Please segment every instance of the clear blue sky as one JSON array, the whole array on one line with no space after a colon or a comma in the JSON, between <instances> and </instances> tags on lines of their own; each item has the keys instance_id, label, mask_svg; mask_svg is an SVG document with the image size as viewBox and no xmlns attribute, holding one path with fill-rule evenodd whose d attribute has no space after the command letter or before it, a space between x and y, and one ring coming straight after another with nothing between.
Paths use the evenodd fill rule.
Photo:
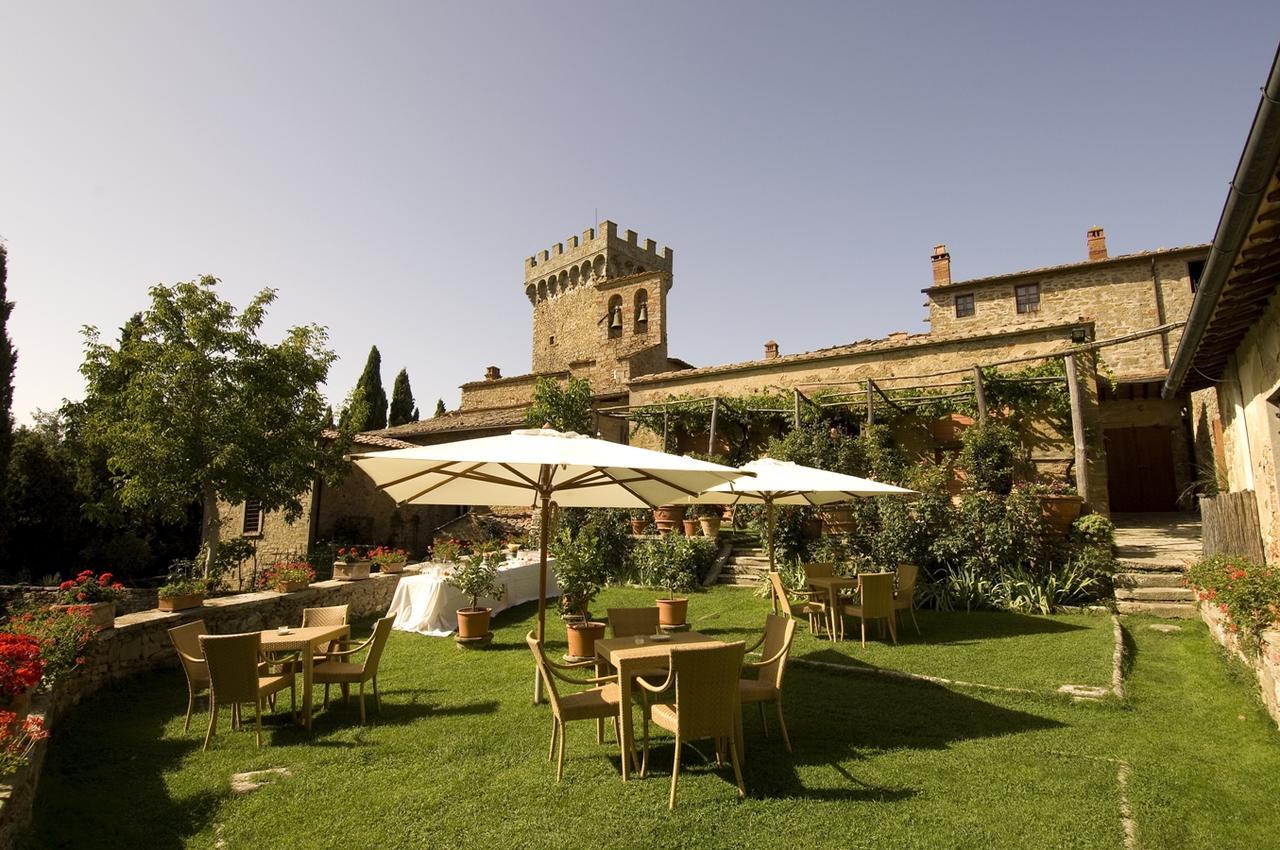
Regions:
<instances>
[{"instance_id":1,"label":"clear blue sky","mask_svg":"<svg viewBox=\"0 0 1280 850\"><path fill-rule=\"evenodd\" d=\"M145 302L146 287L213 273L238 305L261 286L279 288L269 332L311 320L328 326L338 354L328 391L339 398L352 386L372 342L382 350L386 385L406 365L424 414L494 363L509 375L529 371L531 329L522 280L522 259L607 217L676 250L670 352L699 365L755 358L772 337L786 354L902 330L920 331L932 244L948 243L957 279L1084 259L1086 227L1105 225L1112 254L1210 240L1280 34L1279 3L1038 4L742 3L31 3L0 0L0 230L9 250L10 331L20 352L15 407L19 420L82 393L80 326L94 323L110 333Z\"/></svg>"}]
</instances>

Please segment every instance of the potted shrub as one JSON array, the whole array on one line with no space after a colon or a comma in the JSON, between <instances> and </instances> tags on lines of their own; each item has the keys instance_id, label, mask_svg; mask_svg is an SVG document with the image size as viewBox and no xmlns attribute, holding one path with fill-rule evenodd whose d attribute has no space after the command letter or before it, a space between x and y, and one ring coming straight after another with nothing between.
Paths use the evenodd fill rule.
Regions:
<instances>
[{"instance_id":1,"label":"potted shrub","mask_svg":"<svg viewBox=\"0 0 1280 850\"><path fill-rule=\"evenodd\" d=\"M604 636L606 623L591 620L589 606L607 579L606 567L598 527L588 524L576 531L566 526L559 531L551 547L557 584L560 590L560 609L565 622L568 646L567 655L573 658L588 658L594 656L594 642Z\"/></svg>"},{"instance_id":2,"label":"potted shrub","mask_svg":"<svg viewBox=\"0 0 1280 850\"><path fill-rule=\"evenodd\" d=\"M358 546L339 548L333 567L333 579L340 581L351 581L367 579L370 574L371 562L363 551Z\"/></svg>"},{"instance_id":3,"label":"potted shrub","mask_svg":"<svg viewBox=\"0 0 1280 850\"><path fill-rule=\"evenodd\" d=\"M1034 496L1039 500L1042 515L1053 533L1064 537L1070 530L1073 523L1080 515L1083 505L1083 498L1079 496L1073 486L1059 479L1050 479L1033 482L1020 482L1014 487L1015 491Z\"/></svg>"},{"instance_id":4,"label":"potted shrub","mask_svg":"<svg viewBox=\"0 0 1280 850\"><path fill-rule=\"evenodd\" d=\"M478 606L480 597L501 600L505 594L505 588L498 579L498 568L503 558L497 551L463 556L454 565L446 582L470 598L469 605L456 611L458 623L456 641L461 645L474 645L479 641L490 637L491 608Z\"/></svg>"},{"instance_id":5,"label":"potted shrub","mask_svg":"<svg viewBox=\"0 0 1280 850\"><path fill-rule=\"evenodd\" d=\"M442 563L449 564L456 563L465 552L463 543L455 538L445 538L441 537L433 541L430 554L430 560L435 563Z\"/></svg>"},{"instance_id":6,"label":"potted shrub","mask_svg":"<svg viewBox=\"0 0 1280 850\"><path fill-rule=\"evenodd\" d=\"M643 535L652 523L654 512L646 509L633 509L629 516L632 535Z\"/></svg>"},{"instance_id":7,"label":"potted shrub","mask_svg":"<svg viewBox=\"0 0 1280 850\"><path fill-rule=\"evenodd\" d=\"M166 612L172 612L201 607L206 596L207 586L203 580L190 578L172 578L158 588L158 610Z\"/></svg>"},{"instance_id":8,"label":"potted shrub","mask_svg":"<svg viewBox=\"0 0 1280 850\"><path fill-rule=\"evenodd\" d=\"M40 641L28 634L0 633L0 706L20 719L25 718L29 710L31 695L40 683L44 672L44 666L41 656L42 649Z\"/></svg>"},{"instance_id":9,"label":"potted shrub","mask_svg":"<svg viewBox=\"0 0 1280 850\"><path fill-rule=\"evenodd\" d=\"M694 537L698 535L699 527L699 520L696 516L687 516L681 520L683 533L685 537Z\"/></svg>"},{"instance_id":10,"label":"potted shrub","mask_svg":"<svg viewBox=\"0 0 1280 850\"><path fill-rule=\"evenodd\" d=\"M372 564L377 566L379 573L395 574L403 571L409 557L405 550L379 546L369 552L369 558Z\"/></svg>"},{"instance_id":11,"label":"potted shrub","mask_svg":"<svg viewBox=\"0 0 1280 850\"><path fill-rule=\"evenodd\" d=\"M711 546L706 542L698 543L694 540L674 535L665 535L656 540L650 541L638 549L636 556L638 571L645 582L664 588L667 593L666 598L659 598L656 602L660 614L659 621L661 626L681 626L687 621L688 597L676 597L677 592L685 592L692 589L697 577L697 556L695 546Z\"/></svg>"},{"instance_id":12,"label":"potted shrub","mask_svg":"<svg viewBox=\"0 0 1280 850\"><path fill-rule=\"evenodd\" d=\"M290 593L304 589L315 579L315 571L310 565L304 562L278 562L273 564L261 573L258 578L258 587L262 590L273 590L279 593Z\"/></svg>"},{"instance_id":13,"label":"potted shrub","mask_svg":"<svg viewBox=\"0 0 1280 850\"><path fill-rule=\"evenodd\" d=\"M62 582L59 586L58 603L63 607L81 607L87 610L91 624L101 629L113 627L117 602L124 596L124 587L121 583L114 581L113 574L106 572L95 576L92 570L84 570L75 579Z\"/></svg>"},{"instance_id":14,"label":"potted shrub","mask_svg":"<svg viewBox=\"0 0 1280 850\"><path fill-rule=\"evenodd\" d=\"M718 537L722 521L723 505L695 505L694 511L702 530L703 535L708 538L714 539Z\"/></svg>"},{"instance_id":15,"label":"potted shrub","mask_svg":"<svg viewBox=\"0 0 1280 850\"><path fill-rule=\"evenodd\" d=\"M679 503L679 505L665 505L653 510L653 519L659 533L665 534L680 525L685 515L687 506Z\"/></svg>"}]
</instances>

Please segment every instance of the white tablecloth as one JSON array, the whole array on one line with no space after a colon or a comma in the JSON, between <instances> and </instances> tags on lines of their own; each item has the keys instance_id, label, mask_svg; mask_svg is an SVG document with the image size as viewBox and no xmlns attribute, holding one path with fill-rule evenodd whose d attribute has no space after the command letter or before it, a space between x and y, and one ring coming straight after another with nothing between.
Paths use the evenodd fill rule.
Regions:
<instances>
[{"instance_id":1,"label":"white tablecloth","mask_svg":"<svg viewBox=\"0 0 1280 850\"><path fill-rule=\"evenodd\" d=\"M396 589L387 616L395 616L393 628L433 636L448 636L457 630L457 609L469 606L470 599L445 581L443 574L451 568L446 564L422 564L419 575L403 577ZM478 604L482 607L491 607L495 613L519 604L538 599L538 553L523 553L499 569L498 576L506 591L501 601L481 597ZM554 574L554 559L548 559L547 598L559 597L560 593Z\"/></svg>"}]
</instances>

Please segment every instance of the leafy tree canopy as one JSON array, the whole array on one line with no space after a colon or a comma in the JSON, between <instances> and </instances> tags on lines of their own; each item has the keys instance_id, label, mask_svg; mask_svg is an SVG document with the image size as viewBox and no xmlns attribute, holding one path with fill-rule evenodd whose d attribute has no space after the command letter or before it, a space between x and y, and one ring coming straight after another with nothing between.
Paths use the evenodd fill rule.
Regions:
<instances>
[{"instance_id":1,"label":"leafy tree canopy","mask_svg":"<svg viewBox=\"0 0 1280 850\"><path fill-rule=\"evenodd\" d=\"M542 377L535 382L533 402L527 414L526 421L529 427L541 427L545 424L558 430L593 435L592 418L592 394L588 380L572 377L563 385L554 378Z\"/></svg>"},{"instance_id":2,"label":"leafy tree canopy","mask_svg":"<svg viewBox=\"0 0 1280 850\"><path fill-rule=\"evenodd\" d=\"M103 445L122 505L176 515L195 498L203 504L209 561L215 558L219 528L218 501L261 500L267 510L283 510L290 519L301 514L301 498L318 475L335 482L344 470L343 454L349 447L352 430L348 425L332 443L319 439L327 404L319 389L336 355L326 347L327 332L315 324L291 328L280 343L266 343L257 336L276 291L265 288L240 312L218 296L215 277L205 276L197 280L150 288L151 304L115 346L102 342L96 328L85 328L86 352L81 370L87 380L85 433ZM364 412L355 402L345 418L354 421Z\"/></svg>"}]
</instances>

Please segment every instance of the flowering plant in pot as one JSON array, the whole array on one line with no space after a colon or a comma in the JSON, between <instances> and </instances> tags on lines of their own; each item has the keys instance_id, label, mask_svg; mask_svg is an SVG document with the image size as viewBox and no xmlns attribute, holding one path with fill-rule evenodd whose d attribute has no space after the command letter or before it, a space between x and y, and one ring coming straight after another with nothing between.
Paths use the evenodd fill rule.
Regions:
<instances>
[{"instance_id":1,"label":"flowering plant in pot","mask_svg":"<svg viewBox=\"0 0 1280 850\"><path fill-rule=\"evenodd\" d=\"M289 593L304 589L315 579L315 570L306 562L298 561L294 562L276 562L259 574L257 581L259 590L273 590L280 593Z\"/></svg>"},{"instance_id":2,"label":"flowering plant in pot","mask_svg":"<svg viewBox=\"0 0 1280 850\"><path fill-rule=\"evenodd\" d=\"M100 628L111 628L114 623L116 604L124 595L124 585L114 580L112 573L106 572L96 576L92 570L83 570L75 579L62 582L59 586L58 603L64 606L87 607L92 624Z\"/></svg>"},{"instance_id":3,"label":"flowering plant in pot","mask_svg":"<svg viewBox=\"0 0 1280 850\"><path fill-rule=\"evenodd\" d=\"M492 611L491 607L480 607L479 602L481 597L497 600L501 600L505 594L505 587L498 579L498 568L503 562L503 556L497 550L460 557L454 565L446 582L470 598L468 606L457 610L458 632L456 639L460 644L469 645L489 638L491 634L489 627Z\"/></svg>"},{"instance_id":4,"label":"flowering plant in pot","mask_svg":"<svg viewBox=\"0 0 1280 850\"><path fill-rule=\"evenodd\" d=\"M372 562L369 559L368 553L356 546L338 548L337 559L334 563L333 578L339 581L348 581L368 579Z\"/></svg>"},{"instance_id":5,"label":"flowering plant in pot","mask_svg":"<svg viewBox=\"0 0 1280 850\"><path fill-rule=\"evenodd\" d=\"M166 582L158 588L158 609L167 612L178 611L202 606L205 597L209 589L209 582L203 578L195 577L198 570L197 564L191 560L184 559L175 561L171 564Z\"/></svg>"},{"instance_id":6,"label":"flowering plant in pot","mask_svg":"<svg viewBox=\"0 0 1280 850\"><path fill-rule=\"evenodd\" d=\"M4 634L29 636L38 642L43 670L40 686L46 689L56 680L85 662L85 653L97 636L98 630L91 622L87 609L83 606L71 606L64 608L53 608L34 606L12 612L9 618L0 628Z\"/></svg>"},{"instance_id":7,"label":"flowering plant in pot","mask_svg":"<svg viewBox=\"0 0 1280 850\"><path fill-rule=\"evenodd\" d=\"M445 538L441 537L433 541L430 558L433 562L446 563L455 563L468 551L461 540L454 538Z\"/></svg>"},{"instance_id":8,"label":"flowering plant in pot","mask_svg":"<svg viewBox=\"0 0 1280 850\"><path fill-rule=\"evenodd\" d=\"M13 711L0 710L0 776L7 776L14 773L21 767L28 764L33 747L36 742L48 737L43 719L37 716L20 716Z\"/></svg>"},{"instance_id":9,"label":"flowering plant in pot","mask_svg":"<svg viewBox=\"0 0 1280 850\"><path fill-rule=\"evenodd\" d=\"M408 555L405 550L379 546L369 552L369 558L373 565L377 566L379 572L391 574L402 572L408 560Z\"/></svg>"},{"instance_id":10,"label":"flowering plant in pot","mask_svg":"<svg viewBox=\"0 0 1280 850\"><path fill-rule=\"evenodd\" d=\"M0 698L9 710L21 717L25 716L29 707L31 694L40 683L43 675L44 667L41 657L41 643L33 636L26 634L0 633Z\"/></svg>"}]
</instances>

